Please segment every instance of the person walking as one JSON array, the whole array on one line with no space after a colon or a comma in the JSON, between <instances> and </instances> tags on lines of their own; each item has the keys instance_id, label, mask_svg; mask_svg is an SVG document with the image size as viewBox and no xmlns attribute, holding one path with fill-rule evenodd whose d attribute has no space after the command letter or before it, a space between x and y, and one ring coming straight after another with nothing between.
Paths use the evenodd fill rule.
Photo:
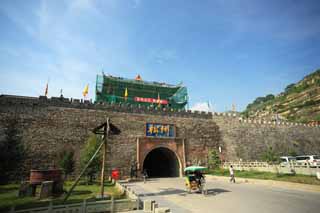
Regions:
<instances>
[{"instance_id":1,"label":"person walking","mask_svg":"<svg viewBox=\"0 0 320 213\"><path fill-rule=\"evenodd\" d=\"M230 176L230 182L231 182L235 183L234 170L232 165L231 164L229 168Z\"/></svg>"},{"instance_id":2,"label":"person walking","mask_svg":"<svg viewBox=\"0 0 320 213\"><path fill-rule=\"evenodd\" d=\"M146 169L143 169L143 180L145 184L147 179L148 178L148 174Z\"/></svg>"}]
</instances>

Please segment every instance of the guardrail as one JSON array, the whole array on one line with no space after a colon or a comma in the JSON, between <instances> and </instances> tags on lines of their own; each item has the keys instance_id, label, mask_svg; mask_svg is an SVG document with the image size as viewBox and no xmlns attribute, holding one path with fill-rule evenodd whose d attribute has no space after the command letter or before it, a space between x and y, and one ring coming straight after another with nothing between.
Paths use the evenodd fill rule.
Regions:
<instances>
[{"instance_id":1,"label":"guardrail","mask_svg":"<svg viewBox=\"0 0 320 213\"><path fill-rule=\"evenodd\" d=\"M139 209L141 201L139 199L135 194L123 187L120 183L116 182L115 185L119 190L125 193L130 198L126 199L114 199L112 196L110 200L93 201L83 200L83 202L68 204L53 205L53 202L50 202L48 206L34 208L22 209L15 209L14 205L10 210L9 213L67 213L85 213L108 212L123 212L135 210Z\"/></svg>"},{"instance_id":2,"label":"guardrail","mask_svg":"<svg viewBox=\"0 0 320 213\"><path fill-rule=\"evenodd\" d=\"M237 162L226 162L223 164L223 168L227 169L232 165L234 169L234 170L247 171L253 170L258 171L266 172L279 173L290 174L294 173L299 174L316 176L318 174L316 173L320 171L320 166L314 167L313 167L309 164L303 164L295 162L293 162L286 164L270 164L266 162L255 161L247 162L239 161L235 161Z\"/></svg>"},{"instance_id":3,"label":"guardrail","mask_svg":"<svg viewBox=\"0 0 320 213\"><path fill-rule=\"evenodd\" d=\"M85 200L81 203L66 204L60 205L53 205L51 201L49 205L49 206L44 207L32 208L20 210L15 210L13 206L10 210L10 213L43 213L59 213L63 212L74 213L85 213L108 212L121 212L133 210L137 208L138 204L137 205L138 200L126 199L122 199L116 200L112 198L111 200L97 201L88 202Z\"/></svg>"}]
</instances>

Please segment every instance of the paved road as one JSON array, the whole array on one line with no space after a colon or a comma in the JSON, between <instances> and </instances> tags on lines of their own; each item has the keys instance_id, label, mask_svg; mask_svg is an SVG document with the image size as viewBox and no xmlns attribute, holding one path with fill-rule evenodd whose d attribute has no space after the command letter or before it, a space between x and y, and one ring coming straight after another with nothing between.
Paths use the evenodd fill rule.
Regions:
<instances>
[{"instance_id":1,"label":"paved road","mask_svg":"<svg viewBox=\"0 0 320 213\"><path fill-rule=\"evenodd\" d=\"M320 212L320 193L279 188L268 186L245 183L239 183L233 184L229 183L224 180L211 179L207 179L206 187L208 190L208 195L204 195L195 193L189 194L185 192L184 183L184 178L163 178L159 179L151 179L145 184L141 182L127 184L143 199L150 199L155 200L163 207L169 207L173 213L187 213L191 212L212 213L217 212L222 213L226 212L245 213L292 213L313 213Z\"/></svg>"}]
</instances>

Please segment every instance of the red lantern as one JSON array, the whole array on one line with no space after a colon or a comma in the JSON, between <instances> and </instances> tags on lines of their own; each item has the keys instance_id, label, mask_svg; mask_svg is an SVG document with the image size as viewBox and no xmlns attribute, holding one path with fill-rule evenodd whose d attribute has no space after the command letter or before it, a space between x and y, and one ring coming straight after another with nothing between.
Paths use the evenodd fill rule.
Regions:
<instances>
[{"instance_id":1,"label":"red lantern","mask_svg":"<svg viewBox=\"0 0 320 213\"><path fill-rule=\"evenodd\" d=\"M112 179L117 180L119 179L120 173L118 169L113 169L111 173L111 175Z\"/></svg>"}]
</instances>

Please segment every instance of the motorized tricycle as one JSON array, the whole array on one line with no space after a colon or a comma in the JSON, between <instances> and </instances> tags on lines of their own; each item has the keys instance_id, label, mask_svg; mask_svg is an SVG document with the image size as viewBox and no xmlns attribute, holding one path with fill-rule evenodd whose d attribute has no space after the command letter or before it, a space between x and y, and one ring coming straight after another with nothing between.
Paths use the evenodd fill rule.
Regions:
<instances>
[{"instance_id":1,"label":"motorized tricycle","mask_svg":"<svg viewBox=\"0 0 320 213\"><path fill-rule=\"evenodd\" d=\"M186 167L184 171L185 173L185 183L187 192L191 193L192 192L196 191L202 193L202 194L206 194L205 185L205 175L204 175L207 169L206 167L198 166L189 166L191 167Z\"/></svg>"}]
</instances>

